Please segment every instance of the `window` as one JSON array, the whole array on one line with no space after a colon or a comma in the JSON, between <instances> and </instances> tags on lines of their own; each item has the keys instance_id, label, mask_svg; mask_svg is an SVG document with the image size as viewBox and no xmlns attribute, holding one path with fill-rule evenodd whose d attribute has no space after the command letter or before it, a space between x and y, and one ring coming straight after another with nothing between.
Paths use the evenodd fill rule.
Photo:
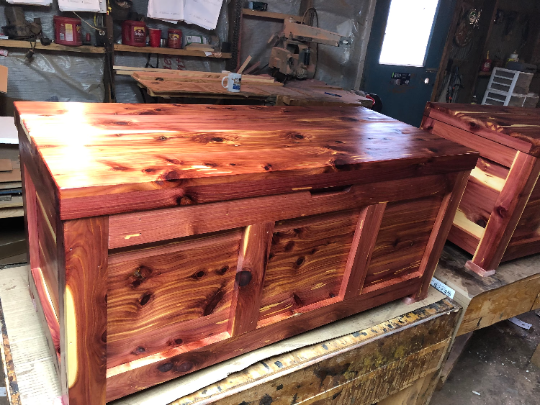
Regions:
<instances>
[{"instance_id":1,"label":"window","mask_svg":"<svg viewBox=\"0 0 540 405\"><path fill-rule=\"evenodd\" d=\"M438 4L438 0L392 0L391 2L383 44L379 60L380 64L388 65L411 66L421 67L424 66L426 53Z\"/></svg>"}]
</instances>

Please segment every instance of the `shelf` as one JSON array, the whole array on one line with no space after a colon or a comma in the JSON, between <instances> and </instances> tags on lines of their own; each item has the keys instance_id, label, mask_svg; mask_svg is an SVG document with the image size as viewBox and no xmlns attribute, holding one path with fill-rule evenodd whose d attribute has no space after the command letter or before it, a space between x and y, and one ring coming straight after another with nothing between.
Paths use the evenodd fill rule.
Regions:
<instances>
[{"instance_id":1,"label":"shelf","mask_svg":"<svg viewBox=\"0 0 540 405\"><path fill-rule=\"evenodd\" d=\"M35 45L36 50L52 51L75 52L79 53L100 54L104 54L105 52L104 48L100 47L88 46L85 45L81 46L68 46L52 43L46 46L42 45L38 40ZM29 41L19 40L12 40L0 39L0 47L9 48L30 49L32 46Z\"/></svg>"},{"instance_id":2,"label":"shelf","mask_svg":"<svg viewBox=\"0 0 540 405\"><path fill-rule=\"evenodd\" d=\"M244 8L242 13L244 15L263 18L280 20L284 21L291 18L298 22L302 22L302 18L301 16L279 13L253 10Z\"/></svg>"},{"instance_id":3,"label":"shelf","mask_svg":"<svg viewBox=\"0 0 540 405\"><path fill-rule=\"evenodd\" d=\"M146 53L171 55L186 56L202 57L224 59L229 59L232 57L231 53L211 52L207 52L199 50L176 49L170 48L148 47L138 47L119 44L114 44L114 51L119 52Z\"/></svg>"}]
</instances>

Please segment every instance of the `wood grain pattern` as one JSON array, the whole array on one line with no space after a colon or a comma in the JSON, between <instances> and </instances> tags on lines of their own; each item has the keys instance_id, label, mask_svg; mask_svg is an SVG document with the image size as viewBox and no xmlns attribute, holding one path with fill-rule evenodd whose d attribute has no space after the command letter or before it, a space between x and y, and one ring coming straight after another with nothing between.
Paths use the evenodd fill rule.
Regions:
<instances>
[{"instance_id":1,"label":"wood grain pattern","mask_svg":"<svg viewBox=\"0 0 540 405\"><path fill-rule=\"evenodd\" d=\"M433 197L428 197L421 199L388 203L377 238L365 281L366 287L373 286L403 275L418 271L422 257L440 206L442 197L438 194Z\"/></svg>"},{"instance_id":2,"label":"wood grain pattern","mask_svg":"<svg viewBox=\"0 0 540 405\"><path fill-rule=\"evenodd\" d=\"M488 222L484 236L480 242L472 260L474 264L486 271L496 270L501 260L531 193L534 188L540 172L540 161L533 156L518 152L509 173L504 186L496 202L495 207Z\"/></svg>"},{"instance_id":3,"label":"wood grain pattern","mask_svg":"<svg viewBox=\"0 0 540 405\"><path fill-rule=\"evenodd\" d=\"M452 225L454 216L464 192L469 178L469 172L463 172L455 175L454 183L452 191L445 195L440 206L438 213L419 267L419 272L423 275L421 288L414 298L418 300L421 300L427 297L429 285L438 262L448 234Z\"/></svg>"},{"instance_id":4,"label":"wood grain pattern","mask_svg":"<svg viewBox=\"0 0 540 405\"><path fill-rule=\"evenodd\" d=\"M261 297L261 319L287 314L291 315L301 308L339 295L347 261L359 216L359 211L346 211L313 217L276 222Z\"/></svg>"},{"instance_id":5,"label":"wood grain pattern","mask_svg":"<svg viewBox=\"0 0 540 405\"><path fill-rule=\"evenodd\" d=\"M449 235L451 241L475 256L467 266L484 275L492 274L501 260L509 260L540 252L540 187L535 185L538 175L535 165L540 152L540 140L538 129L540 125L540 115L537 110L519 108L469 105L428 103L422 127L438 134L478 149L482 156L473 170Z\"/></svg>"},{"instance_id":6,"label":"wood grain pattern","mask_svg":"<svg viewBox=\"0 0 540 405\"><path fill-rule=\"evenodd\" d=\"M65 403L76 405L101 404L105 403L106 386L107 292L107 256L108 222L106 217L91 218L64 222L62 226L63 246L65 257L65 280L61 288L64 292L60 314L61 324L61 365L63 377L62 391Z\"/></svg>"},{"instance_id":7,"label":"wood grain pattern","mask_svg":"<svg viewBox=\"0 0 540 405\"><path fill-rule=\"evenodd\" d=\"M171 243L161 246L135 250L111 255L109 262L107 306L108 325L107 334L107 358L108 368L130 360L147 356L174 347L182 347L226 332L234 287L238 253L240 245L240 231L232 231L221 235Z\"/></svg>"},{"instance_id":8,"label":"wood grain pattern","mask_svg":"<svg viewBox=\"0 0 540 405\"><path fill-rule=\"evenodd\" d=\"M53 105L21 101L17 107L22 128L40 151L41 156L58 187L61 198L60 210L63 219L85 216L90 212L101 215L132 210L178 205L185 195L195 201L197 188L206 184L215 187L220 184L275 180L278 185L285 175L291 183L281 184L284 193L295 187L306 187L306 180L296 185L294 179L298 176L372 170L374 174L384 175L384 171L375 168L382 164L395 165L395 171L385 179L416 176L421 165L421 171L437 170L450 155L453 166L463 164L467 167L476 154L469 149L360 107L273 107L176 105L173 109L161 105L113 106L97 104L60 103ZM75 122L79 137L59 137L55 134L69 132ZM274 194L272 188L259 188L259 195ZM117 195L132 192L127 203ZM237 198L249 196L248 191L238 190ZM153 191L152 198L136 192ZM334 180L322 187L335 186Z\"/></svg>"},{"instance_id":9,"label":"wood grain pattern","mask_svg":"<svg viewBox=\"0 0 540 405\"><path fill-rule=\"evenodd\" d=\"M462 144L472 149L482 151L480 155L509 168L510 167L516 154L515 150L509 147L483 137L473 136L465 130L453 126L443 121L435 120L430 116L422 122L422 128L442 137Z\"/></svg>"},{"instance_id":10,"label":"wood grain pattern","mask_svg":"<svg viewBox=\"0 0 540 405\"><path fill-rule=\"evenodd\" d=\"M345 210L380 202L419 198L439 193L448 188L444 176L427 176L412 179L391 181L339 188L334 193L331 187L328 192L323 189L307 191L300 191L290 194L237 200L221 203L204 204L150 211L115 215L110 216L110 231L109 248L116 248L182 237L248 225L268 220L274 221L324 213L331 211ZM163 223L163 218L168 218L167 222Z\"/></svg>"},{"instance_id":11,"label":"wood grain pattern","mask_svg":"<svg viewBox=\"0 0 540 405\"><path fill-rule=\"evenodd\" d=\"M295 317L290 317L279 322L233 338L213 343L186 353L172 349L154 356L149 357L140 362L135 361L107 370L107 401L109 401L205 367L219 361L225 360L254 349L260 346L262 341L265 345L306 331L350 315L380 305L389 300L410 295L418 289L418 281L410 280L395 286L381 289L368 294L364 294L350 300L323 307L318 311L299 312Z\"/></svg>"},{"instance_id":12,"label":"wood grain pattern","mask_svg":"<svg viewBox=\"0 0 540 405\"><path fill-rule=\"evenodd\" d=\"M238 258L237 272L235 277L234 294L232 301L231 312L229 319L229 333L233 336L254 330L257 325L261 303L263 286L274 228L274 222L267 222L263 223L251 225L245 229Z\"/></svg>"},{"instance_id":13,"label":"wood grain pattern","mask_svg":"<svg viewBox=\"0 0 540 405\"><path fill-rule=\"evenodd\" d=\"M38 241L37 267L51 285L57 276L62 385L65 404L101 404L395 299L421 294L433 271L437 249L448 231L442 218L459 192L455 184L478 160L477 152L368 110L342 107L257 107L174 105L134 105L58 103L18 103L21 158L33 183L35 226L28 224ZM477 175L481 184L498 185L487 169Z\"/></svg>"},{"instance_id":14,"label":"wood grain pattern","mask_svg":"<svg viewBox=\"0 0 540 405\"><path fill-rule=\"evenodd\" d=\"M519 151L536 156L540 155L540 114L534 109L526 109L518 107L499 107L493 108L489 106L462 104L428 103L426 107L426 114L438 120L442 120L449 124L485 138L490 139Z\"/></svg>"},{"instance_id":15,"label":"wood grain pattern","mask_svg":"<svg viewBox=\"0 0 540 405\"><path fill-rule=\"evenodd\" d=\"M355 231L351 249L348 256L343 279L340 290L339 296L345 300L360 294L363 287L373 252L379 232L387 203L380 203L380 204L369 206L363 209L359 216Z\"/></svg>"}]
</instances>

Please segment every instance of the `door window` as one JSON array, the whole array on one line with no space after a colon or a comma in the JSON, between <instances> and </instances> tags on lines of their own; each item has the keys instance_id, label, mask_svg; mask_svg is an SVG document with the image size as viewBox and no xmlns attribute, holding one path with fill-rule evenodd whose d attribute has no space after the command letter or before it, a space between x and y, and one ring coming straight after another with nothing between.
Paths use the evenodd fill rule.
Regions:
<instances>
[{"instance_id":1,"label":"door window","mask_svg":"<svg viewBox=\"0 0 540 405\"><path fill-rule=\"evenodd\" d=\"M425 62L426 53L439 0L392 0L390 7L383 44L379 60L379 64L389 65L410 66L423 67Z\"/></svg>"}]
</instances>

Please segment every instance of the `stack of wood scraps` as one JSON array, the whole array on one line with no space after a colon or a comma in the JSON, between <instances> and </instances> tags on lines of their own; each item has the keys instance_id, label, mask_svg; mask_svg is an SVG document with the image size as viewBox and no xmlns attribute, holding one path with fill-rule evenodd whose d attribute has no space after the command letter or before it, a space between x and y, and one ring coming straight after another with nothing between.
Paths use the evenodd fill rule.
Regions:
<instances>
[{"instance_id":1,"label":"stack of wood scraps","mask_svg":"<svg viewBox=\"0 0 540 405\"><path fill-rule=\"evenodd\" d=\"M18 144L17 133L12 117L0 117L0 218L23 216L23 208L22 189L20 165L18 154Z\"/></svg>"}]
</instances>

